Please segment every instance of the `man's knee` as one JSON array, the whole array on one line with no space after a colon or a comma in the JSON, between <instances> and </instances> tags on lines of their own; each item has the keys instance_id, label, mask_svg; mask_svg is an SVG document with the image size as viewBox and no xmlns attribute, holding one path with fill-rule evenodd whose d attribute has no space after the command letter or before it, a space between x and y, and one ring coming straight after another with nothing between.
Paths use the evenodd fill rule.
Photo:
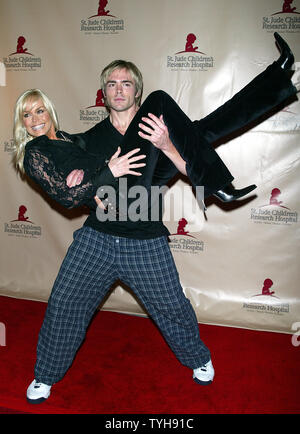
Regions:
<instances>
[{"instance_id":1,"label":"man's knee","mask_svg":"<svg viewBox=\"0 0 300 434\"><path fill-rule=\"evenodd\" d=\"M151 92L145 100L144 105L145 103L158 104L158 103L160 104L167 98L169 98L169 96L165 91L161 90L156 90L152 92Z\"/></svg>"}]
</instances>

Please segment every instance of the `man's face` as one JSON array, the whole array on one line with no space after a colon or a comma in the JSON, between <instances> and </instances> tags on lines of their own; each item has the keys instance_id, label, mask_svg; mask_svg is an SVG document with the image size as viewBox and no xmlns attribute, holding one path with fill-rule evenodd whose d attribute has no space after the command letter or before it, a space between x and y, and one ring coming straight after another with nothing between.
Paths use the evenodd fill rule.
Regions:
<instances>
[{"instance_id":1,"label":"man's face","mask_svg":"<svg viewBox=\"0 0 300 434\"><path fill-rule=\"evenodd\" d=\"M106 103L110 109L119 112L127 111L129 109L136 106L136 89L134 81L129 71L125 69L117 69L112 72L108 78L105 88Z\"/></svg>"}]
</instances>

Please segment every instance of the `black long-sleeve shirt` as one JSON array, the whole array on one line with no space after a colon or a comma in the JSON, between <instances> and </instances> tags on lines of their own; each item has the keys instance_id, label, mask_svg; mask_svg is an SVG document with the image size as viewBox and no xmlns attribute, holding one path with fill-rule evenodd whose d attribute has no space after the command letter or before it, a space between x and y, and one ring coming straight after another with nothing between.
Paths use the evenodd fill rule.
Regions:
<instances>
[{"instance_id":1,"label":"black long-sleeve shirt","mask_svg":"<svg viewBox=\"0 0 300 434\"><path fill-rule=\"evenodd\" d=\"M94 197L100 185L110 185L116 188L117 182L110 170L103 162L94 155L88 153L85 149L85 145L80 135L70 135L64 132L62 136L61 132L57 132L58 137L65 137L71 141L57 140L50 140L47 136L43 135L28 142L25 149L24 164L24 168L27 175L42 187L45 192L53 199L65 207L70 208L78 207L84 205L96 207ZM84 169L84 177L80 185L70 188L67 186L66 181L67 175L74 169Z\"/></svg>"},{"instance_id":2,"label":"black long-sleeve shirt","mask_svg":"<svg viewBox=\"0 0 300 434\"><path fill-rule=\"evenodd\" d=\"M58 132L57 137L66 137L68 141L60 140L51 140L46 136L38 137L27 143L24 158L24 168L27 175L41 186L49 196L67 208L71 208L86 205L90 208L90 214L84 224L98 231L108 233L112 235L141 239L147 239L169 234L168 229L162 224L162 199L160 196L158 205L159 213L155 215L155 221L151 220L150 204L147 221L132 221L128 219L124 221L117 215L115 219L113 214L108 214L106 221L101 221L97 216L97 209L94 197L102 186L110 186L118 193L118 179L114 178L106 163L116 151L118 146L122 146L123 136L115 129L107 118L85 133L76 135ZM177 170L173 164L164 154L160 153L158 163L152 181L152 185L161 186L176 174ZM67 175L74 169L84 169L84 178L80 185L70 188L66 184Z\"/></svg>"},{"instance_id":3,"label":"black long-sleeve shirt","mask_svg":"<svg viewBox=\"0 0 300 434\"><path fill-rule=\"evenodd\" d=\"M115 221L111 219L107 221L100 221L97 217L97 211L92 208L89 216L84 224L93 228L99 231L118 236L140 239L148 239L170 234L168 230L162 221L162 212L163 198L159 197L159 203L151 203L151 198L149 195L148 208L142 215L148 217L147 220L143 220L133 221L129 219L122 221L122 216ZM102 159L103 165L117 150L118 146L122 147L124 136L113 126L108 117L99 123L82 135L86 145L86 150ZM179 172L172 162L160 151L152 180L150 185L159 187L164 185ZM155 207L158 212L154 213L155 220L151 211ZM135 148L134 143L131 148Z\"/></svg>"}]
</instances>

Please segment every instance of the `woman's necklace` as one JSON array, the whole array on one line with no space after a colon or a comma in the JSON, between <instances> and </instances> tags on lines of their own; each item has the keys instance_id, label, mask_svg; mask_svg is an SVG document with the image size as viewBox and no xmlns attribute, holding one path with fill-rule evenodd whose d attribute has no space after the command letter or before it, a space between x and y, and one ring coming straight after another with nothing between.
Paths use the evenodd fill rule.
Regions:
<instances>
[{"instance_id":1,"label":"woman's necklace","mask_svg":"<svg viewBox=\"0 0 300 434\"><path fill-rule=\"evenodd\" d=\"M60 131L59 132L62 137L64 141L73 143L71 139L65 137L63 133Z\"/></svg>"}]
</instances>

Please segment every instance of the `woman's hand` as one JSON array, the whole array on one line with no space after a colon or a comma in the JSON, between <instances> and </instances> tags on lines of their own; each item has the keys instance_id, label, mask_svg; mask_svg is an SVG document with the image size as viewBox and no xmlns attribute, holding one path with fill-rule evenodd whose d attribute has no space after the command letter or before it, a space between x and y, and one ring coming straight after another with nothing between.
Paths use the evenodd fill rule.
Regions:
<instances>
[{"instance_id":1,"label":"woman's hand","mask_svg":"<svg viewBox=\"0 0 300 434\"><path fill-rule=\"evenodd\" d=\"M94 196L94 200L96 201L97 205L98 206L104 210L106 209L103 203L98 196Z\"/></svg>"},{"instance_id":2,"label":"woman's hand","mask_svg":"<svg viewBox=\"0 0 300 434\"><path fill-rule=\"evenodd\" d=\"M80 185L83 179L84 175L84 171L80 169L76 169L69 173L69 174L66 179L67 186L70 188L71 188L77 185Z\"/></svg>"},{"instance_id":3,"label":"woman's hand","mask_svg":"<svg viewBox=\"0 0 300 434\"><path fill-rule=\"evenodd\" d=\"M142 121L150 125L148 126L142 123L139 124L139 126L144 132L140 131L138 132L139 136L151 142L154 146L162 151L173 163L182 174L187 175L186 168L186 163L183 159L170 139L168 129L164 122L162 114L159 118L152 113L148 113L148 117L142 117Z\"/></svg>"},{"instance_id":4,"label":"woman's hand","mask_svg":"<svg viewBox=\"0 0 300 434\"><path fill-rule=\"evenodd\" d=\"M167 152L172 149L173 145L169 137L168 129L164 122L162 114L159 118L153 114L149 112L148 117L142 117L142 121L149 125L148 126L142 123L139 124L139 128L143 130L138 132L139 136L151 142L154 146L163 151Z\"/></svg>"},{"instance_id":5,"label":"woman's hand","mask_svg":"<svg viewBox=\"0 0 300 434\"><path fill-rule=\"evenodd\" d=\"M147 164L144 163L135 163L138 161L146 157L145 155L132 156L141 150L139 148L135 148L135 149L120 157L119 156L121 152L121 148L119 146L117 150L109 161L108 166L112 173L115 178L123 176L128 174L138 176L142 174L131 169L143 167Z\"/></svg>"}]
</instances>

